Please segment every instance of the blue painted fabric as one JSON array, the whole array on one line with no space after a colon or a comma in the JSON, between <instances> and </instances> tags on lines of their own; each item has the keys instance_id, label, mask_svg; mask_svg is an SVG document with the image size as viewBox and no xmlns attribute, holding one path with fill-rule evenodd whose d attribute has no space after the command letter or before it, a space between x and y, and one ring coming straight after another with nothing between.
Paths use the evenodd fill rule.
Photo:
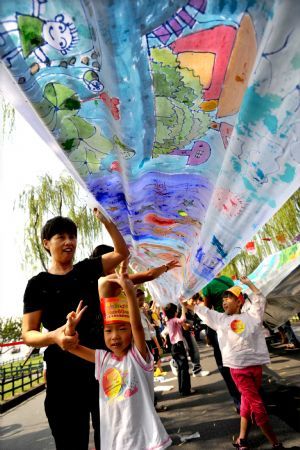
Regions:
<instances>
[{"instance_id":1,"label":"blue painted fabric","mask_svg":"<svg viewBox=\"0 0 300 450\"><path fill-rule=\"evenodd\" d=\"M180 259L181 267L168 273L149 285L153 297L162 303L177 299L180 294L191 296L213 278L240 250L255 233L280 207L299 186L300 86L300 2L289 0L191 0L187 1L145 0L100 1L92 0L2 0L0 4L0 50L2 69L6 66L14 89L9 89L13 102L36 130L58 153L73 175L87 188L116 224L126 239L132 254L132 266L137 270L161 264L173 258Z\"/></svg>"}]
</instances>

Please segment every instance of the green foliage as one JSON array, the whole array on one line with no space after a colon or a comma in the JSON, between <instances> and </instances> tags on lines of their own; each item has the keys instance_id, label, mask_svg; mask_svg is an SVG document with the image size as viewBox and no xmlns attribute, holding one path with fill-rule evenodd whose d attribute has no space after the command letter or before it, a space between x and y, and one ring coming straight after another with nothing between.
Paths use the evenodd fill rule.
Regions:
<instances>
[{"instance_id":1,"label":"green foliage","mask_svg":"<svg viewBox=\"0 0 300 450\"><path fill-rule=\"evenodd\" d=\"M248 275L255 270L258 265L268 256L276 252L288 247L294 243L293 240L300 232L300 190L297 190L290 198L265 225L261 229L252 239L255 243L256 253L255 255L249 255L244 249L226 266L222 272L223 275L231 276L235 275L239 276L244 274ZM284 235L286 241L281 243L278 238L280 235ZM270 237L270 241L263 240Z\"/></svg>"},{"instance_id":2,"label":"green foliage","mask_svg":"<svg viewBox=\"0 0 300 450\"><path fill-rule=\"evenodd\" d=\"M2 121L1 132L1 139L3 142L4 138L9 137L14 129L15 125L15 109L8 103L6 103L3 97L1 91L0 94L1 111L0 113Z\"/></svg>"},{"instance_id":3,"label":"green foliage","mask_svg":"<svg viewBox=\"0 0 300 450\"><path fill-rule=\"evenodd\" d=\"M156 122L156 136L153 151L154 158L160 154L167 154L177 148L182 148L188 144L193 140L201 137L205 134L209 127L210 119L208 114L199 110L199 105L202 100L202 87L199 77L195 76L192 71L186 68L181 68L175 56L169 49L153 49L151 53L153 81L155 96Z\"/></svg>"},{"instance_id":4,"label":"green foliage","mask_svg":"<svg viewBox=\"0 0 300 450\"><path fill-rule=\"evenodd\" d=\"M85 177L90 173L98 172L102 159L112 152L114 147L113 142L102 134L101 130L90 123L78 115L81 107L81 104L77 95L73 90L62 84L53 82L46 85L44 89L42 101L34 105L39 115L53 134L58 142L81 176Z\"/></svg>"},{"instance_id":5,"label":"green foliage","mask_svg":"<svg viewBox=\"0 0 300 450\"><path fill-rule=\"evenodd\" d=\"M0 318L0 341L3 345L3 343L7 343L13 341L19 341L21 338L22 323L22 319L20 318Z\"/></svg>"},{"instance_id":6,"label":"green foliage","mask_svg":"<svg viewBox=\"0 0 300 450\"><path fill-rule=\"evenodd\" d=\"M23 264L30 265L35 271L41 267L46 271L48 263L48 254L43 247L41 242L40 235L42 227L48 219L60 215L69 217L75 222L78 228L78 239L86 251L85 255L87 256L91 253L95 241L98 237L101 230L101 223L94 216L92 212L84 205L82 205L79 196L79 188L75 181L69 176L61 176L56 182L48 175L40 178L40 184L37 186L30 186L23 191L19 197L19 207L24 210L26 215L24 233L25 250Z\"/></svg>"}]
</instances>

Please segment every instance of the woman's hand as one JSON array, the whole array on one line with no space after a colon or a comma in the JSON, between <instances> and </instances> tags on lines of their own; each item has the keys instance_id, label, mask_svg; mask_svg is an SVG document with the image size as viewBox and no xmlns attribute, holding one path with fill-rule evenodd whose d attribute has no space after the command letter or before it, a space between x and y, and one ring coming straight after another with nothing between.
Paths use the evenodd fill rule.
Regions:
<instances>
[{"instance_id":1,"label":"woman's hand","mask_svg":"<svg viewBox=\"0 0 300 450\"><path fill-rule=\"evenodd\" d=\"M100 278L98 282L98 286L100 297L106 298L112 296L118 296L123 289L126 295L127 292L131 292L135 294L134 285L132 281L129 278L127 270L128 268L128 258L120 264L120 272L118 273L116 272L112 274Z\"/></svg>"},{"instance_id":2,"label":"woman's hand","mask_svg":"<svg viewBox=\"0 0 300 450\"><path fill-rule=\"evenodd\" d=\"M53 336L55 344L57 344L61 349L66 351L71 349L77 346L79 342L79 339L77 331L74 336L66 336L65 332L66 326L66 325L63 326L51 332Z\"/></svg>"},{"instance_id":3,"label":"woman's hand","mask_svg":"<svg viewBox=\"0 0 300 450\"><path fill-rule=\"evenodd\" d=\"M94 208L93 211L93 212L95 216L99 221L105 225L106 224L110 222L110 221L98 208Z\"/></svg>"},{"instance_id":4,"label":"woman's hand","mask_svg":"<svg viewBox=\"0 0 300 450\"><path fill-rule=\"evenodd\" d=\"M166 272L175 268L181 267L181 265L178 260L174 259L170 261L166 264L165 263L166 271Z\"/></svg>"}]
</instances>

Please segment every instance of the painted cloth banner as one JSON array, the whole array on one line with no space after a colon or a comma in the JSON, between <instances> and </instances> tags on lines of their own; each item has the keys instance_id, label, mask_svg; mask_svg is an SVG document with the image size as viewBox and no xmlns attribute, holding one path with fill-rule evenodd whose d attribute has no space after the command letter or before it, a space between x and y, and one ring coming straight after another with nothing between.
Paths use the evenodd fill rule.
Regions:
<instances>
[{"instance_id":1,"label":"painted cloth banner","mask_svg":"<svg viewBox=\"0 0 300 450\"><path fill-rule=\"evenodd\" d=\"M300 265L300 244L294 244L294 245L273 254L264 259L256 269L248 276L251 281L260 288L265 296L266 296L285 278L296 268ZM234 284L240 284L239 282Z\"/></svg>"},{"instance_id":2,"label":"painted cloth banner","mask_svg":"<svg viewBox=\"0 0 300 450\"><path fill-rule=\"evenodd\" d=\"M171 271L150 284L151 295L162 303L177 299L180 293L189 297L202 287L232 259L299 186L300 86L300 2L296 0L191 0L187 1L147 0L98 1L94 0L2 0L0 4L0 52L2 60L2 88L22 114L59 156L76 179L87 188L116 224L128 243L132 254L132 266L137 270L161 264L178 257L183 267Z\"/></svg>"},{"instance_id":3,"label":"painted cloth banner","mask_svg":"<svg viewBox=\"0 0 300 450\"><path fill-rule=\"evenodd\" d=\"M300 244L294 244L294 245L267 257L261 263L248 277L262 292L267 298L267 304L264 319L272 328L276 327L282 324L294 315L300 311ZM250 289L246 287L245 292L251 295ZM238 280L235 285L242 285Z\"/></svg>"}]
</instances>

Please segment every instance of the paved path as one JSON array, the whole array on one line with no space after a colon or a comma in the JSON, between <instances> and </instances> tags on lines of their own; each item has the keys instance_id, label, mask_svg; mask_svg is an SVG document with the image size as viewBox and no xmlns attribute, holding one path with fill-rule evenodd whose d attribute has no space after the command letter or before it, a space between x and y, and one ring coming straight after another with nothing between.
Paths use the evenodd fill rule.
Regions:
<instances>
[{"instance_id":1,"label":"paved path","mask_svg":"<svg viewBox=\"0 0 300 450\"><path fill-rule=\"evenodd\" d=\"M173 439L173 446L169 449L176 449L180 443L180 438L183 434L199 432L200 438L183 443L182 448L189 450L226 450L233 449L231 444L233 436L237 436L239 428L239 417L236 413L233 404L215 364L212 349L201 345L200 350L203 368L211 370L211 374L204 378L192 378L192 387L197 390L197 394L183 399L178 397L177 391L171 391L163 395L161 403L168 406L168 410L160 414L166 428ZM300 391L300 353L296 356L271 355L272 361L267 375L264 376L265 382L266 396L269 406L269 411L280 410L287 420L288 408L293 408L292 420L298 413L298 429L300 429L300 410L295 411L296 407L291 404L288 392L290 381L297 380L299 386L298 395ZM300 448L300 434L296 431L277 415L271 414L271 421L280 439L285 443L288 448ZM254 449L267 450L270 446L257 428L253 427L249 438ZM167 384L176 386L176 379ZM278 394L280 387L284 392ZM297 405L300 408L300 397ZM286 399L287 405L283 404ZM278 385L278 381L283 384Z\"/></svg>"},{"instance_id":2,"label":"paved path","mask_svg":"<svg viewBox=\"0 0 300 450\"><path fill-rule=\"evenodd\" d=\"M173 386L172 390L159 394L161 399L159 403L168 406L168 410L160 415L165 426L174 441L170 449L180 448L188 450L225 450L234 449L231 445L232 437L237 434L239 427L239 418L234 409L224 384L216 367L211 348L201 343L200 348L203 369L211 370L211 375L203 378L192 378L192 387L197 390L197 394L184 398L179 398L177 391L177 382L170 370L168 362L163 364L163 368L167 371L166 382L155 384L162 386ZM265 377L265 385L268 396L269 410L281 414L282 418L271 413L271 419L278 435L284 442L287 448L300 448L300 434L285 422L291 423L293 418L300 423L300 396L293 405L294 398L290 398L291 386L298 386L297 392L292 393L294 397L299 396L300 388L300 352L288 353L278 351L271 355L272 362ZM1 439L0 446L2 450L55 450L54 444L43 409L44 391L2 415L1 420ZM251 441L254 449L265 450L271 448L255 427L251 433ZM195 432L200 432L200 437L181 444L180 437L184 434L191 434ZM90 439L90 450L94 447Z\"/></svg>"}]
</instances>

